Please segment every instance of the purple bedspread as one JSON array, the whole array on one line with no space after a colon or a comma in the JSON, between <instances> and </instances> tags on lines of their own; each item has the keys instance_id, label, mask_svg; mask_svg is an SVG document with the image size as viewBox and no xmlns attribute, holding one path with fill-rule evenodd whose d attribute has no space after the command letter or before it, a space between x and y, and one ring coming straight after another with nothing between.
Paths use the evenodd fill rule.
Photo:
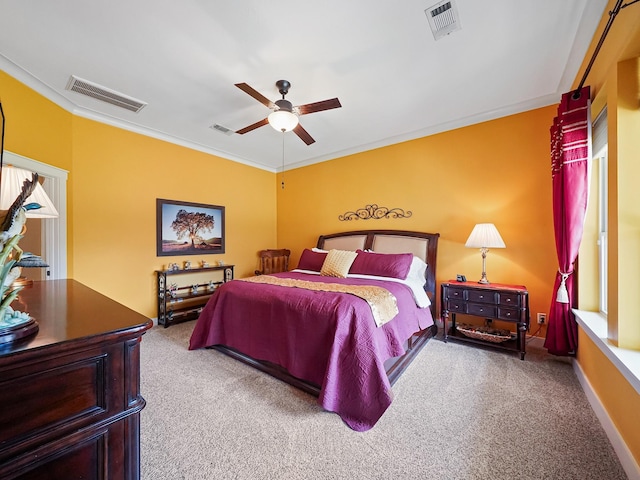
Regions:
<instances>
[{"instance_id":1,"label":"purple bedspread","mask_svg":"<svg viewBox=\"0 0 640 480\"><path fill-rule=\"evenodd\" d=\"M323 282L360 285L376 285L387 289L396 297L400 314L381 327L376 327L370 308L366 301L353 295L246 282L239 280L229 281L218 288L200 314L190 340L190 350L221 344L231 347L258 360L265 360L284 367L294 376L321 386L318 402L324 409L337 413L351 429L365 432L373 427L392 402L393 393L382 362L405 353L403 344L412 334L433 324L429 308L417 308L409 288L399 283L378 280L326 277L288 271L275 276Z\"/></svg>"}]
</instances>

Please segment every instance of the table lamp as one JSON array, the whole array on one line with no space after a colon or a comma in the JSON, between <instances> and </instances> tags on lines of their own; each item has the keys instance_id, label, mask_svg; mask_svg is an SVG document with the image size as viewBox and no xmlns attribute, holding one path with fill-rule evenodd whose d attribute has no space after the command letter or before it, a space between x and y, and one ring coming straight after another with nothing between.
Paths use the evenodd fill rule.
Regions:
<instances>
[{"instance_id":1,"label":"table lamp","mask_svg":"<svg viewBox=\"0 0 640 480\"><path fill-rule=\"evenodd\" d=\"M475 225L465 244L465 247L474 248L479 248L482 255L482 276L478 283L483 284L489 284L486 274L486 255L490 247L491 248L505 248L505 244L494 224L490 223L483 223Z\"/></svg>"}]
</instances>

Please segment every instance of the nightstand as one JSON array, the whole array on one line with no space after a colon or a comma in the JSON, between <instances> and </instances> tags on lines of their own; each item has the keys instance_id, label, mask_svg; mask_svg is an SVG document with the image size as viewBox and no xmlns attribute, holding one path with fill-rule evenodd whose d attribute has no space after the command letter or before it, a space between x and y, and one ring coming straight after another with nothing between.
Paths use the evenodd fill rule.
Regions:
<instances>
[{"instance_id":1,"label":"nightstand","mask_svg":"<svg viewBox=\"0 0 640 480\"><path fill-rule=\"evenodd\" d=\"M459 282L451 280L441 284L441 314L444 330L444 341L452 340L486 346L507 351L518 352L522 361L526 352L526 332L529 328L529 317L528 292L525 286L518 285L496 284L483 284L472 282ZM456 314L461 314L484 318L489 321L498 320L515 324L515 336L505 341L499 343L480 339L467 336L459 331L456 324ZM451 318L451 327L448 326L449 314Z\"/></svg>"}]
</instances>

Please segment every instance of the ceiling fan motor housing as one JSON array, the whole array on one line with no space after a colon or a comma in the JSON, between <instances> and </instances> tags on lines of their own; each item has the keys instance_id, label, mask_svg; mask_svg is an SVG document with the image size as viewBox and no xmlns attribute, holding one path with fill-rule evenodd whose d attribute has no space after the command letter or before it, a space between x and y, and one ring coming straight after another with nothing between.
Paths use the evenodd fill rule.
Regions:
<instances>
[{"instance_id":1,"label":"ceiling fan motor housing","mask_svg":"<svg viewBox=\"0 0 640 480\"><path fill-rule=\"evenodd\" d=\"M277 106L276 110L280 110L285 111L292 113L292 111L293 107L291 102L287 100L283 99L275 101L276 108Z\"/></svg>"}]
</instances>

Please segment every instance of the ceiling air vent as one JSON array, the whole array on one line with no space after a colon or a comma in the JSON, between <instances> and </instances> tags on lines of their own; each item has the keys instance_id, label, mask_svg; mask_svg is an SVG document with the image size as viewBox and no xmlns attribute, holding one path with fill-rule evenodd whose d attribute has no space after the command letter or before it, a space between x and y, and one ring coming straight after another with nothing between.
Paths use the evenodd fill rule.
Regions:
<instances>
[{"instance_id":1,"label":"ceiling air vent","mask_svg":"<svg viewBox=\"0 0 640 480\"><path fill-rule=\"evenodd\" d=\"M107 88L72 75L69 80L66 89L74 92L79 93L110 104L138 113L147 103L141 101Z\"/></svg>"},{"instance_id":2,"label":"ceiling air vent","mask_svg":"<svg viewBox=\"0 0 640 480\"><path fill-rule=\"evenodd\" d=\"M210 126L210 128L230 136L235 133L234 131L228 128L218 124L215 124Z\"/></svg>"},{"instance_id":3,"label":"ceiling air vent","mask_svg":"<svg viewBox=\"0 0 640 480\"><path fill-rule=\"evenodd\" d=\"M461 28L456 5L453 1L448 0L440 2L433 6L425 10L428 20L430 26L435 39L435 41Z\"/></svg>"}]
</instances>

